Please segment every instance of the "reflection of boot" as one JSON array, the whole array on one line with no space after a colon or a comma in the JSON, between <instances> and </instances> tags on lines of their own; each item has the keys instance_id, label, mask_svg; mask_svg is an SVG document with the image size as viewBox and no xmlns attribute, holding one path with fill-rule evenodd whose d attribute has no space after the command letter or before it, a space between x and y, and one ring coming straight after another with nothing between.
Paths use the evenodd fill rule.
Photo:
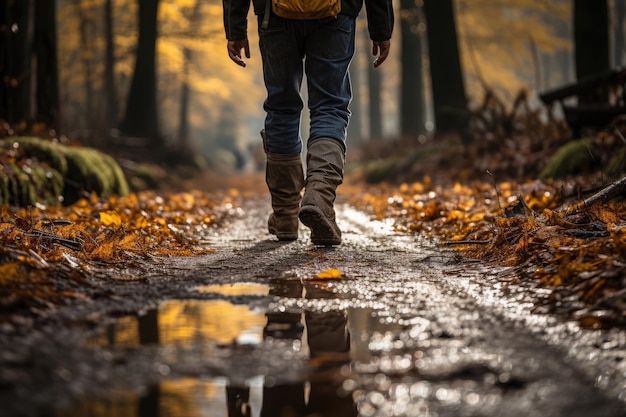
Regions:
<instances>
[{"instance_id":1,"label":"reflection of boot","mask_svg":"<svg viewBox=\"0 0 626 417\"><path fill-rule=\"evenodd\" d=\"M342 417L357 417L357 409L349 393L343 392L342 385L345 377L340 374L342 366L350 362L350 335L346 310L331 310L326 312L314 311L309 311L305 313L307 336L311 359L311 365L314 369L313 376L310 380L309 400L307 406L307 416ZM333 297L333 294L315 285L305 285L307 299L316 299Z\"/></svg>"},{"instance_id":2,"label":"reflection of boot","mask_svg":"<svg viewBox=\"0 0 626 417\"><path fill-rule=\"evenodd\" d=\"M267 152L266 177L266 182L271 195L271 199L273 211L268 220L268 229L270 233L276 235L279 240L284 241L288 241L297 240L299 223L298 218L298 214L301 198L301 193L304 183L304 177L302 163L299 153L287 155L271 153Z\"/></svg>"},{"instance_id":3,"label":"reflection of boot","mask_svg":"<svg viewBox=\"0 0 626 417\"><path fill-rule=\"evenodd\" d=\"M336 197L336 189L343 181L343 171L345 159L343 146L339 141L329 138L318 138L308 142L307 169L305 191L300 208L299 217L303 224L311 229L311 241L317 245L337 245L341 243L341 232L335 221L335 213L333 205Z\"/></svg>"},{"instance_id":4,"label":"reflection of boot","mask_svg":"<svg viewBox=\"0 0 626 417\"><path fill-rule=\"evenodd\" d=\"M294 384L281 384L263 387L263 402L260 417L298 417L305 416L305 402L304 383L296 383Z\"/></svg>"},{"instance_id":5,"label":"reflection of boot","mask_svg":"<svg viewBox=\"0 0 626 417\"><path fill-rule=\"evenodd\" d=\"M264 339L270 337L277 339L287 339L294 340L301 339L304 327L301 313L291 312L266 312L267 322L263 334ZM269 295L286 298L298 299L302 297L302 285L299 281L273 282L269 291Z\"/></svg>"},{"instance_id":6,"label":"reflection of boot","mask_svg":"<svg viewBox=\"0 0 626 417\"><path fill-rule=\"evenodd\" d=\"M249 402L249 387L238 387L226 386L227 398L228 417L251 417L251 408Z\"/></svg>"}]
</instances>

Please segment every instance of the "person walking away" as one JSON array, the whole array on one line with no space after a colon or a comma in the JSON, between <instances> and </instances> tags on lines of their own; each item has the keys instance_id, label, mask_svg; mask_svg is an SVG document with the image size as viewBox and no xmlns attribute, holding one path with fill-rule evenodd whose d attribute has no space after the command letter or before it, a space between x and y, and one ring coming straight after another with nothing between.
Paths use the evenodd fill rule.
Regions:
<instances>
[{"instance_id":1,"label":"person walking away","mask_svg":"<svg viewBox=\"0 0 626 417\"><path fill-rule=\"evenodd\" d=\"M257 17L264 81L267 92L263 107L266 112L265 125L262 134L266 160L266 182L270 192L273 211L268 220L268 230L280 240L289 241L298 239L298 219L311 230L311 240L314 245L326 246L339 245L341 241L341 232L336 222L334 207L337 187L342 183L346 152L346 135L350 112L348 108L352 95L348 69L355 50L356 18L365 4L375 68L380 66L389 56L394 20L392 0L252 0L254 12ZM243 68L248 64L242 57L251 58L247 29L247 17L251 0L223 0L224 24L229 58ZM300 135L300 119L304 104L300 92L304 73L307 78L310 130L307 142L306 177L301 162L302 141ZM302 9L319 3L323 8L301 14Z\"/></svg>"}]
</instances>

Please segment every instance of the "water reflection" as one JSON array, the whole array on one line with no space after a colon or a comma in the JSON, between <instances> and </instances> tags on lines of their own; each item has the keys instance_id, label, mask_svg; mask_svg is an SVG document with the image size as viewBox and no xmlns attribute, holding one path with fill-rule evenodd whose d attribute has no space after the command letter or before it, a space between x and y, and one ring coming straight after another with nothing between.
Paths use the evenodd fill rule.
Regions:
<instances>
[{"instance_id":1,"label":"water reflection","mask_svg":"<svg viewBox=\"0 0 626 417\"><path fill-rule=\"evenodd\" d=\"M357 410L351 396L342 391L341 366L350 361L350 335L348 327L347 312L342 310L332 310L324 312L315 312L307 311L303 314L292 312L267 314L267 324L264 331L264 337L291 340L302 340L302 344L308 345L312 374L308 381L297 384L266 384L263 388L263 400L260 417L336 416L347 417L356 416ZM331 295L322 288L312 284L303 285L298 282L284 282L280 285L276 284L269 293L290 298L327 298ZM228 417L249 417L252 410L246 403L247 389L243 387L231 387L228 393L229 413Z\"/></svg>"},{"instance_id":2,"label":"water reflection","mask_svg":"<svg viewBox=\"0 0 626 417\"><path fill-rule=\"evenodd\" d=\"M93 416L144 417L153 416L296 417L314 416L340 417L357 416L357 411L351 395L343 391L342 367L351 360L351 338L348 323L348 313L344 310L317 311L261 312L252 310L246 305L236 305L227 300L173 300L164 303L158 308L136 317L124 317L109 326L88 344L93 347L111 346L136 349L145 344L156 344L166 347L183 347L199 344L215 344L223 346L256 345L266 342L308 351L310 373L300 382L285 382L262 372L256 377L237 382L221 377L165 379L141 393L113 393L107 400L87 400L59 416ZM255 295L269 294L283 298L300 299L331 298L333 294L318 285L294 281L279 281L268 286L246 285L201 287L199 291L217 293L228 296Z\"/></svg>"},{"instance_id":3,"label":"water reflection","mask_svg":"<svg viewBox=\"0 0 626 417\"><path fill-rule=\"evenodd\" d=\"M247 305L236 305L224 300L171 300L162 304L158 309L154 309L138 316L129 316L119 319L115 323L109 324L103 332L88 341L88 346L96 347L101 346L134 347L150 344L159 344L167 347L184 346L194 343L210 343L224 345L232 343L245 344L256 344L262 342L263 330L266 324L266 318L261 312L251 311Z\"/></svg>"}]
</instances>

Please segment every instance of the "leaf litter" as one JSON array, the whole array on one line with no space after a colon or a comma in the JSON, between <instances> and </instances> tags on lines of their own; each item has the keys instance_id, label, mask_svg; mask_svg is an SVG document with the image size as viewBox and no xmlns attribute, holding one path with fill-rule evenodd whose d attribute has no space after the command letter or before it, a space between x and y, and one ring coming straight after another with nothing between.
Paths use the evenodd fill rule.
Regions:
<instances>
[{"instance_id":1,"label":"leaf litter","mask_svg":"<svg viewBox=\"0 0 626 417\"><path fill-rule=\"evenodd\" d=\"M89 287L88 277L114 281L140 279L137 274L128 276L118 273L125 268L144 269L155 263L158 258L177 256L194 256L214 252L206 238L213 229L219 228L236 207L233 201L233 193L211 194L193 191L160 195L151 190L122 197L100 198L94 194L67 207L38 207L20 208L4 206L0 209L0 320L22 309L34 310L68 302L73 298L86 299L82 289Z\"/></svg>"}]
</instances>

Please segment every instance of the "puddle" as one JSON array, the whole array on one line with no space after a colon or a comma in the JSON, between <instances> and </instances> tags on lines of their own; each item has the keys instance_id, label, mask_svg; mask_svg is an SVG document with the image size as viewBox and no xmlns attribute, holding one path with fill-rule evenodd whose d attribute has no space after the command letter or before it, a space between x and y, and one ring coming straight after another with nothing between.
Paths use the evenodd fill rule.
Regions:
<instances>
[{"instance_id":1,"label":"puddle","mask_svg":"<svg viewBox=\"0 0 626 417\"><path fill-rule=\"evenodd\" d=\"M143 395L120 392L108 399L84 401L69 410L58 413L56 417L147 417L156 416L179 417L292 417L306 416L348 417L357 415L356 406L350 396L337 395L338 386L332 383L312 382L298 384L265 386L262 377L250 381L246 387L231 386L226 379L205 380L188 378L184 379L162 381L157 385L150 387Z\"/></svg>"},{"instance_id":2,"label":"puddle","mask_svg":"<svg viewBox=\"0 0 626 417\"><path fill-rule=\"evenodd\" d=\"M122 417L178 416L183 417L257 417L448 416L456 415L477 416L616 416L602 397L589 397L589 385L578 382L560 360L558 351L548 351L524 334L502 337L502 331L510 328L481 318L479 312L464 308L460 298L435 292L435 283L424 280L410 284L398 281L385 282L385 291L376 290L378 308L330 289L330 284L281 279L268 285L244 284L203 287L196 289L222 295L221 300L171 300L139 317L123 317L107 327L91 341L94 348L106 346L118 354L127 370L99 397L86 398L55 414L59 417L115 416ZM242 296L274 296L266 311L241 303ZM355 283L342 282L332 284L350 286ZM603 413L590 413L597 410L601 403ZM359 291L368 300L365 287ZM428 294L417 299L415 294Z\"/></svg>"},{"instance_id":3,"label":"puddle","mask_svg":"<svg viewBox=\"0 0 626 417\"><path fill-rule=\"evenodd\" d=\"M110 398L102 400L89 400L81 402L70 410L59 413L57 417L144 417L153 416L184 417L200 417L204 416L219 417L243 416L247 414L232 414L229 410L237 406L238 399L242 398L241 389L230 387L225 379L205 380L193 378L184 378L173 380L165 380L156 385L149 388L142 394L130 392L116 392ZM260 410L262 392L262 380L252 381L246 392L250 409Z\"/></svg>"},{"instance_id":4,"label":"puddle","mask_svg":"<svg viewBox=\"0 0 626 417\"><path fill-rule=\"evenodd\" d=\"M367 350L363 340L352 346L348 310L310 311L258 311L222 298L218 300L171 300L140 316L122 317L102 330L98 335L90 340L89 347L134 348L140 350L144 344L156 344L164 353L160 359L166 358L169 376L143 391L113 390L105 399L86 399L59 413L58 417L107 416L125 417L172 416L188 417L203 416L219 417L286 416L304 416L315 415L348 417L357 415L356 406L350 393L342 388L355 345ZM332 298L333 294L322 287L308 286L308 290L298 281L281 281L279 285L269 286L250 283L201 287L197 291L216 293L234 298L244 295L276 295L283 299L307 297L318 299ZM192 377L176 377L182 369L188 370L196 368L199 375ZM353 313L354 318L372 317L369 312ZM280 369L287 366L296 367L297 372L288 373ZM210 352L203 348L209 344L217 349ZM181 349L184 355L176 356L176 349ZM199 351L193 351L193 346L203 346ZM203 366L214 372L202 371Z\"/></svg>"},{"instance_id":5,"label":"puddle","mask_svg":"<svg viewBox=\"0 0 626 417\"><path fill-rule=\"evenodd\" d=\"M207 293L214 293L229 296L257 295L261 296L268 295L270 290L270 286L262 284L242 282L244 283L237 283L222 285L214 285L198 287L196 289L197 291Z\"/></svg>"}]
</instances>

